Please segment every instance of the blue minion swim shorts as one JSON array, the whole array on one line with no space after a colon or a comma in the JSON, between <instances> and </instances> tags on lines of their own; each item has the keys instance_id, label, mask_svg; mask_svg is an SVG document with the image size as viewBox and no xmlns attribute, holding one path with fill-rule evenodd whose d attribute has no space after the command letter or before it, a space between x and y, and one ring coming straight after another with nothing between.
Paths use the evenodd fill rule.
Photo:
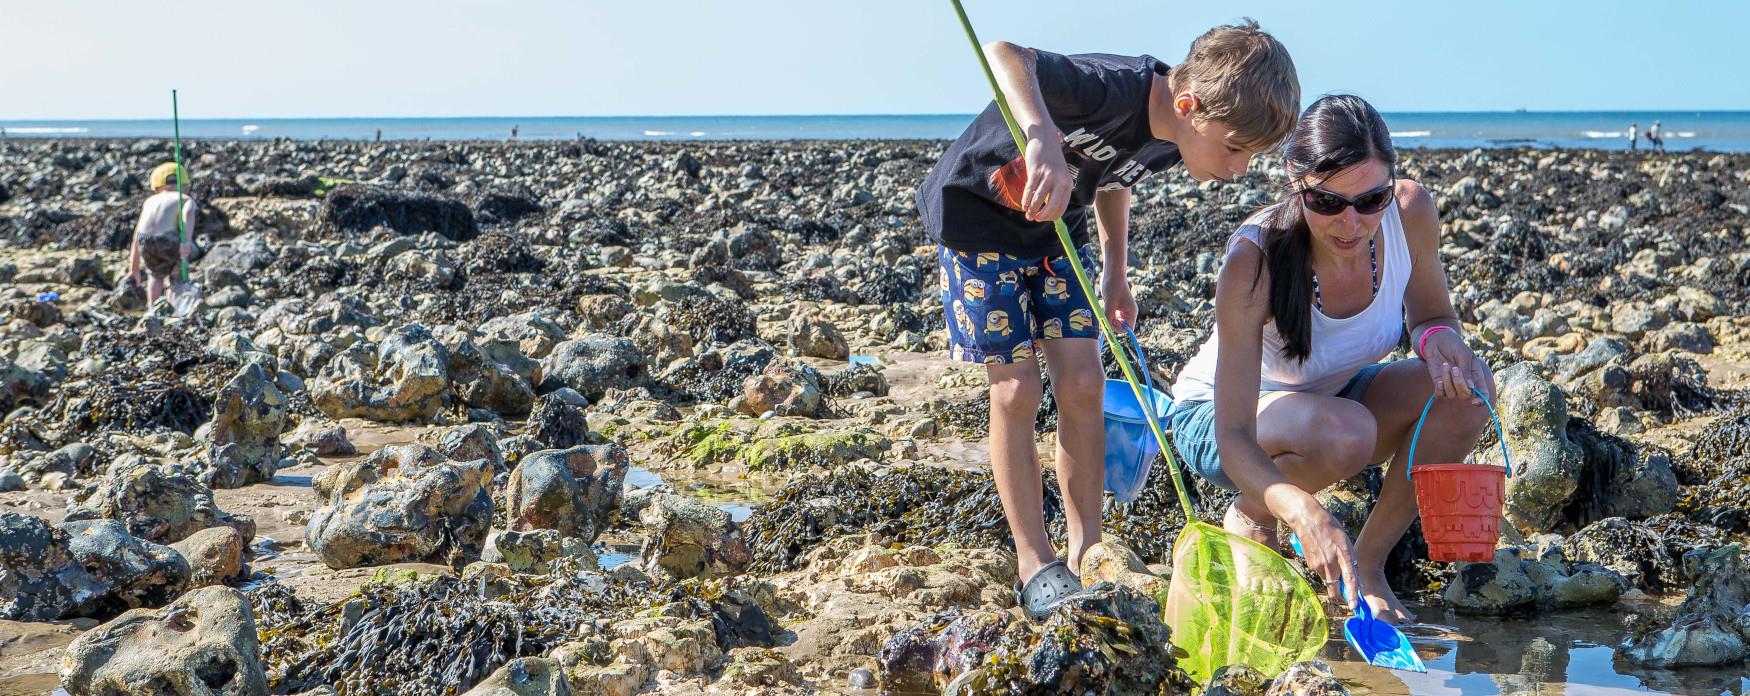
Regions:
<instances>
[{"instance_id":1,"label":"blue minion swim shorts","mask_svg":"<svg viewBox=\"0 0 1750 696\"><path fill-rule=\"evenodd\" d=\"M1077 283L1069 260L1061 256L1026 258L991 252L962 252L939 247L939 262L942 274L942 300L949 336L950 352L954 360L986 364L1006 364L1033 358L1036 341L1063 338L1095 338L1099 332L1090 302ZM1084 268L1091 274L1097 272L1086 249L1079 252Z\"/></svg>"}]
</instances>

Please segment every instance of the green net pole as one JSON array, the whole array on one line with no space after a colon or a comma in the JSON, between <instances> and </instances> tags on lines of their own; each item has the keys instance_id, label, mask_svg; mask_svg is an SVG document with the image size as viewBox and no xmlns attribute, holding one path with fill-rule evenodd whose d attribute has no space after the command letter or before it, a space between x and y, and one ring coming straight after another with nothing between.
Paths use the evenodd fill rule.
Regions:
<instances>
[{"instance_id":1,"label":"green net pole","mask_svg":"<svg viewBox=\"0 0 1750 696\"><path fill-rule=\"evenodd\" d=\"M1196 516L1189 500L1184 482L1172 456L1165 434L1156 417L1152 395L1145 394L1136 372L1124 352L1122 343L1112 327L1080 261L1067 227L1061 219L1054 219L1053 223L1058 237L1082 291L1089 299L1096 319L1126 380L1131 388L1167 463L1177 497L1187 521L1196 521ZM1018 149L1025 156L1025 139L1014 117L985 55L981 44L959 0L951 0L953 7L978 59L991 88L997 105Z\"/></svg>"},{"instance_id":2,"label":"green net pole","mask_svg":"<svg viewBox=\"0 0 1750 696\"><path fill-rule=\"evenodd\" d=\"M173 159L176 169L173 173L173 179L176 183L178 198L176 213L176 221L179 240L178 254L180 262L181 281L185 284L189 282L188 266L186 257L181 250L187 246L186 231L184 225L184 203L181 179L184 171L181 164L180 148L179 110L177 100L177 91L172 89L173 111Z\"/></svg>"}]
</instances>

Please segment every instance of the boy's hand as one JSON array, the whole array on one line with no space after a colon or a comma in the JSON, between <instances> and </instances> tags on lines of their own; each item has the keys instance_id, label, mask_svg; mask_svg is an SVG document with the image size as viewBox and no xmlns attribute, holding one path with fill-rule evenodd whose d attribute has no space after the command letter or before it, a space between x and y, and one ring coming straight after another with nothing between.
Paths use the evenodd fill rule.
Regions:
<instances>
[{"instance_id":1,"label":"boy's hand","mask_svg":"<svg viewBox=\"0 0 1750 696\"><path fill-rule=\"evenodd\" d=\"M1061 217L1067 209L1073 180L1062 152L1061 135L1051 128L1052 138L1031 137L1027 142L1025 157L1027 168L1027 178L1021 201L1023 210L1030 221L1050 221Z\"/></svg>"},{"instance_id":2,"label":"boy's hand","mask_svg":"<svg viewBox=\"0 0 1750 696\"><path fill-rule=\"evenodd\" d=\"M1127 278L1122 274L1107 274L1103 280L1102 297L1108 321L1114 324L1123 324L1135 328L1138 315L1138 307L1133 295Z\"/></svg>"}]
</instances>

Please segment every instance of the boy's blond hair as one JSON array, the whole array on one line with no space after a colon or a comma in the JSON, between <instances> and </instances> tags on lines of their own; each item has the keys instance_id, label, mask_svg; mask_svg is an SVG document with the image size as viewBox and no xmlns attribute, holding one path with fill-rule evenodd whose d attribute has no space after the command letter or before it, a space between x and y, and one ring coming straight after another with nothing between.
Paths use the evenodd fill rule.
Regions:
<instances>
[{"instance_id":1,"label":"boy's blond hair","mask_svg":"<svg viewBox=\"0 0 1750 696\"><path fill-rule=\"evenodd\" d=\"M1195 116L1198 122L1219 121L1231 128L1228 135L1235 145L1259 149L1272 148L1284 141L1293 128L1300 110L1300 90L1296 70L1287 49L1250 18L1244 18L1239 24L1214 27L1194 40L1185 60L1170 71L1171 85L1175 94L1189 91L1198 97L1200 107Z\"/></svg>"}]
</instances>

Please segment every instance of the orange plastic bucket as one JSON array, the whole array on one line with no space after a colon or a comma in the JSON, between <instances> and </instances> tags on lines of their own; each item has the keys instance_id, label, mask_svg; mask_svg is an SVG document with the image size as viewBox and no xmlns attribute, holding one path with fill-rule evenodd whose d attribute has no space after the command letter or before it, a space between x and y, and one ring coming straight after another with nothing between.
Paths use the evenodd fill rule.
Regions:
<instances>
[{"instance_id":1,"label":"orange plastic bucket","mask_svg":"<svg viewBox=\"0 0 1750 696\"><path fill-rule=\"evenodd\" d=\"M1410 466L1409 475L1414 483L1418 509L1431 559L1441 561L1491 561L1499 537L1505 494L1505 482L1511 466L1499 420L1487 398L1477 391L1488 409L1500 439L1505 467L1465 463L1435 463ZM1410 450L1412 464L1421 429L1434 400L1431 396L1417 423Z\"/></svg>"}]
</instances>

